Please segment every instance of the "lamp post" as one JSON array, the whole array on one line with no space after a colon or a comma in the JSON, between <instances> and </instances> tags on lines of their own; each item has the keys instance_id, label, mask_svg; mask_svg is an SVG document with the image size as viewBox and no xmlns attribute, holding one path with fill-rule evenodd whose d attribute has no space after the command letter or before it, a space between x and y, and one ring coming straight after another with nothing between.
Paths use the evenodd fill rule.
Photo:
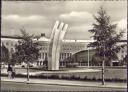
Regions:
<instances>
[{"instance_id":1,"label":"lamp post","mask_svg":"<svg viewBox=\"0 0 128 92\"><path fill-rule=\"evenodd\" d=\"M128 29L127 31L127 51L128 53ZM126 60L128 61L128 55L127 53ZM127 24L127 30L128 28L128 23ZM127 63L127 68L128 66L128 62ZM128 19L126 20L128 21ZM127 74L128 76L128 73Z\"/></svg>"},{"instance_id":2,"label":"lamp post","mask_svg":"<svg viewBox=\"0 0 128 92\"><path fill-rule=\"evenodd\" d=\"M88 49L88 69L89 67L89 47Z\"/></svg>"}]
</instances>

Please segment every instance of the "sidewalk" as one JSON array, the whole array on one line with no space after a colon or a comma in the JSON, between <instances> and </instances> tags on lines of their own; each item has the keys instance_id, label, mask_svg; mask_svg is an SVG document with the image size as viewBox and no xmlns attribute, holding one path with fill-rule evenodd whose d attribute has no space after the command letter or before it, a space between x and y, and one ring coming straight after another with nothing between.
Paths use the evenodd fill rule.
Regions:
<instances>
[{"instance_id":1,"label":"sidewalk","mask_svg":"<svg viewBox=\"0 0 128 92\"><path fill-rule=\"evenodd\" d=\"M117 88L126 89L127 87L127 83L121 83L117 82L113 83L114 82L110 83L112 82L106 82L105 85L101 85L103 84L100 82L93 82L79 81L64 80L49 79L31 79L30 78L29 83L26 78L20 78L10 79L7 77L1 77L1 81L8 82L16 82L21 83L36 84L40 84L49 85L53 85L68 86L74 86L89 87L96 87L111 88Z\"/></svg>"}]
</instances>

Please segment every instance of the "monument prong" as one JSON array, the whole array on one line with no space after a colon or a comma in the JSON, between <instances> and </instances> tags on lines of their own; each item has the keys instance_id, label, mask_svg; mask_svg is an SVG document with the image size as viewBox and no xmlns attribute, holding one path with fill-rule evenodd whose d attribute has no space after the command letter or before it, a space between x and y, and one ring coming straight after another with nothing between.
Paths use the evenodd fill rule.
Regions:
<instances>
[{"instance_id":1,"label":"monument prong","mask_svg":"<svg viewBox=\"0 0 128 92\"><path fill-rule=\"evenodd\" d=\"M63 31L66 31L68 27L68 24L65 24L64 28L63 26Z\"/></svg>"},{"instance_id":2,"label":"monument prong","mask_svg":"<svg viewBox=\"0 0 128 92\"><path fill-rule=\"evenodd\" d=\"M56 60L58 60L58 63L56 63L56 66L59 66L59 59L60 55L60 50L62 45L62 41L66 32L66 31L68 27L67 23L65 26L64 24L63 30L61 30L58 41L58 44L56 52L59 52L59 53L56 53Z\"/></svg>"},{"instance_id":3,"label":"monument prong","mask_svg":"<svg viewBox=\"0 0 128 92\"><path fill-rule=\"evenodd\" d=\"M57 29L61 30L62 30L62 29L64 25L63 21L62 23L61 21L59 28Z\"/></svg>"},{"instance_id":4,"label":"monument prong","mask_svg":"<svg viewBox=\"0 0 128 92\"><path fill-rule=\"evenodd\" d=\"M52 63L53 58L52 54L53 50L52 47L53 49L53 41L56 29L57 29L59 25L59 21L56 21L52 30L51 34L49 47L48 56L48 68L50 71L53 64Z\"/></svg>"},{"instance_id":5,"label":"monument prong","mask_svg":"<svg viewBox=\"0 0 128 92\"><path fill-rule=\"evenodd\" d=\"M51 34L51 39L52 39L55 33L55 31L58 27L59 25L59 21L56 21L52 31Z\"/></svg>"}]
</instances>

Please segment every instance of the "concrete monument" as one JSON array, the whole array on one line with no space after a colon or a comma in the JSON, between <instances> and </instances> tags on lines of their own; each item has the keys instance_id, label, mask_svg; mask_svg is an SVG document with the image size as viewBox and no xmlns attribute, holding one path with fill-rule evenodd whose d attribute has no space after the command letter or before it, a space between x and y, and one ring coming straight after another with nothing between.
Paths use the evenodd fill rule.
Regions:
<instances>
[{"instance_id":1,"label":"concrete monument","mask_svg":"<svg viewBox=\"0 0 128 92\"><path fill-rule=\"evenodd\" d=\"M51 35L49 47L48 56L48 70L59 70L59 64L60 50L62 44L62 40L63 40L65 34L68 27L68 25L61 22L60 24L59 21L56 21L56 22L53 28Z\"/></svg>"}]
</instances>

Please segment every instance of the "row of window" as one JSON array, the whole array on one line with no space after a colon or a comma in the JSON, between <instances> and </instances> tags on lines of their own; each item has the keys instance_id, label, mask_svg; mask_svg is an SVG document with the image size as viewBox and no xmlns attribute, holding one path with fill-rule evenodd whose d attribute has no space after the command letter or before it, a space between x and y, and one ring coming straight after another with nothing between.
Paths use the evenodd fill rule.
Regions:
<instances>
[{"instance_id":1,"label":"row of window","mask_svg":"<svg viewBox=\"0 0 128 92\"><path fill-rule=\"evenodd\" d=\"M47 57L47 53L40 53L40 54L39 58L42 59L46 59Z\"/></svg>"},{"instance_id":2,"label":"row of window","mask_svg":"<svg viewBox=\"0 0 128 92\"><path fill-rule=\"evenodd\" d=\"M69 53L60 53L60 60L62 60L67 58L71 56L73 54Z\"/></svg>"},{"instance_id":3,"label":"row of window","mask_svg":"<svg viewBox=\"0 0 128 92\"><path fill-rule=\"evenodd\" d=\"M88 66L88 63L84 62L86 63L78 63L77 66ZM60 66L66 66L68 64L65 62L60 62Z\"/></svg>"},{"instance_id":4,"label":"row of window","mask_svg":"<svg viewBox=\"0 0 128 92\"><path fill-rule=\"evenodd\" d=\"M62 50L83 50L85 48L83 47L78 47L72 48L74 47L67 48L69 47L63 47ZM42 48L43 52L44 50L47 51L48 49L48 48L43 46Z\"/></svg>"},{"instance_id":5,"label":"row of window","mask_svg":"<svg viewBox=\"0 0 128 92\"><path fill-rule=\"evenodd\" d=\"M62 60L67 58L71 56L73 54L69 53L60 53L60 59ZM47 53L40 53L40 54L39 58L42 59L46 59L47 57Z\"/></svg>"},{"instance_id":6,"label":"row of window","mask_svg":"<svg viewBox=\"0 0 128 92\"><path fill-rule=\"evenodd\" d=\"M66 50L81 50L85 48L82 46L69 46L71 47L66 46L61 49Z\"/></svg>"},{"instance_id":7,"label":"row of window","mask_svg":"<svg viewBox=\"0 0 128 92\"><path fill-rule=\"evenodd\" d=\"M7 46L15 46L17 43L10 41L6 41L8 42L3 42L1 43Z\"/></svg>"},{"instance_id":8,"label":"row of window","mask_svg":"<svg viewBox=\"0 0 128 92\"><path fill-rule=\"evenodd\" d=\"M42 47L43 52L45 50L47 50L47 47Z\"/></svg>"}]
</instances>

